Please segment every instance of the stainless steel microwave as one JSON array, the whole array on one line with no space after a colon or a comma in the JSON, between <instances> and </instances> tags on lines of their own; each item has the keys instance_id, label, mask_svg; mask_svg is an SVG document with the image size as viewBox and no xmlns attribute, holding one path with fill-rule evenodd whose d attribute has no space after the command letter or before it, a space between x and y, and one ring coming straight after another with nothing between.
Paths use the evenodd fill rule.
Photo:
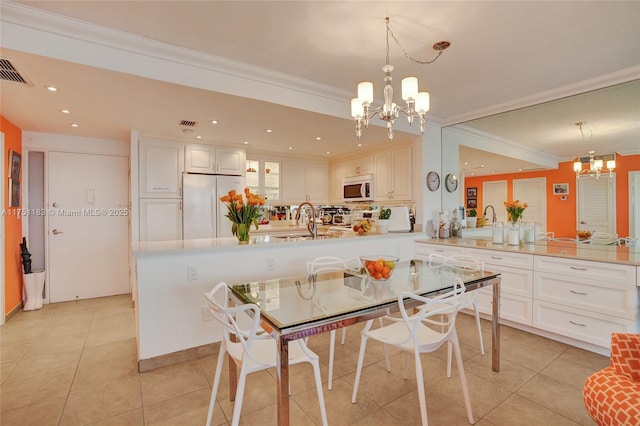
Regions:
<instances>
[{"instance_id":1,"label":"stainless steel microwave","mask_svg":"<svg viewBox=\"0 0 640 426\"><path fill-rule=\"evenodd\" d=\"M358 175L360 176L347 177L343 178L343 198L344 202L369 201L373 201L374 196L373 187L373 175Z\"/></svg>"}]
</instances>

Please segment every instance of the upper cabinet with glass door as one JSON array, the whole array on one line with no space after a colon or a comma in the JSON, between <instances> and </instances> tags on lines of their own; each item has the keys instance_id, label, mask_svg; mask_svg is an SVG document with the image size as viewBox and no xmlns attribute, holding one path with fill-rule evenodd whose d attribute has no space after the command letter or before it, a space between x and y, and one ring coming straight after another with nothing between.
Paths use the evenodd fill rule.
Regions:
<instances>
[{"instance_id":1,"label":"upper cabinet with glass door","mask_svg":"<svg viewBox=\"0 0 640 426\"><path fill-rule=\"evenodd\" d=\"M273 204L281 200L280 177L280 161L256 160L246 160L246 184L252 193L257 193L264 197L268 204Z\"/></svg>"}]
</instances>

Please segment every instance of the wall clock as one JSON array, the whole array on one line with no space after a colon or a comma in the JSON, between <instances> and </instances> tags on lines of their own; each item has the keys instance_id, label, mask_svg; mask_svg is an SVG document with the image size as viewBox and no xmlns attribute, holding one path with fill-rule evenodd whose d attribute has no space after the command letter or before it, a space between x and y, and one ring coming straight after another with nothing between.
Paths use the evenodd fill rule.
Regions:
<instances>
[{"instance_id":1,"label":"wall clock","mask_svg":"<svg viewBox=\"0 0 640 426\"><path fill-rule=\"evenodd\" d=\"M447 174L446 178L445 179L445 186L448 192L453 192L457 189L458 185L458 181L457 177L453 174Z\"/></svg>"},{"instance_id":2,"label":"wall clock","mask_svg":"<svg viewBox=\"0 0 640 426\"><path fill-rule=\"evenodd\" d=\"M427 188L431 191L437 191L440 186L440 177L438 173L434 171L430 171L427 175L426 178L426 182Z\"/></svg>"}]
</instances>

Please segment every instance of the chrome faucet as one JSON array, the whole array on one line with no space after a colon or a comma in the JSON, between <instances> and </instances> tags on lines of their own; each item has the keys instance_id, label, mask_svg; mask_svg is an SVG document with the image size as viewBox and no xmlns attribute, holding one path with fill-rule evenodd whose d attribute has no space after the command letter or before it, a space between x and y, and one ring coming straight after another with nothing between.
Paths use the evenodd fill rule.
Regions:
<instances>
[{"instance_id":1,"label":"chrome faucet","mask_svg":"<svg viewBox=\"0 0 640 426\"><path fill-rule=\"evenodd\" d=\"M308 206L311 210L311 216L307 228L312 235L313 239L317 239L317 233L316 214L315 207L309 202L305 201L298 206L297 211L295 217L296 222L299 220L301 211L303 206Z\"/></svg>"},{"instance_id":2,"label":"chrome faucet","mask_svg":"<svg viewBox=\"0 0 640 426\"><path fill-rule=\"evenodd\" d=\"M492 210L492 221L494 224L497 220L497 219L494 207L492 205L488 205L484 208L483 215L484 216L486 216L487 210L490 207Z\"/></svg>"}]
</instances>

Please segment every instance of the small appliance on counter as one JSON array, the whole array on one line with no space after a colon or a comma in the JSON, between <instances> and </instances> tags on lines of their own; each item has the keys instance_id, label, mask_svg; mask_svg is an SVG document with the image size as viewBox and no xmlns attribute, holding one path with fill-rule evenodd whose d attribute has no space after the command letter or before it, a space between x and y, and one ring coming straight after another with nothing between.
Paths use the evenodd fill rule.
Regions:
<instances>
[{"instance_id":1,"label":"small appliance on counter","mask_svg":"<svg viewBox=\"0 0 640 426\"><path fill-rule=\"evenodd\" d=\"M412 225L410 215L410 211L408 206L399 206L395 207L390 207L391 211L391 215L389 219L389 232L408 232L412 231Z\"/></svg>"},{"instance_id":2,"label":"small appliance on counter","mask_svg":"<svg viewBox=\"0 0 640 426\"><path fill-rule=\"evenodd\" d=\"M319 216L323 224L328 225L334 224L337 225L341 225L345 224L345 216L349 216L350 211L347 207L330 205L319 206ZM350 219L346 221L350 224Z\"/></svg>"}]
</instances>

